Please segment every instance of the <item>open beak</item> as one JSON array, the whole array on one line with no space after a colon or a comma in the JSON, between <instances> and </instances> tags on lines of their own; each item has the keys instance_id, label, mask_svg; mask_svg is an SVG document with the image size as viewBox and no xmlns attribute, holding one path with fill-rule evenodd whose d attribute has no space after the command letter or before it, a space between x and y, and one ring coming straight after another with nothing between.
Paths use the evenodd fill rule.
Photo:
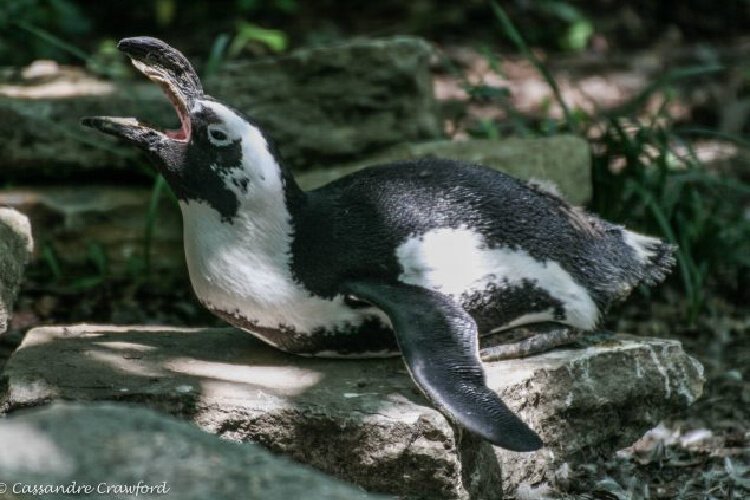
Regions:
<instances>
[{"instance_id":1,"label":"open beak","mask_svg":"<svg viewBox=\"0 0 750 500\"><path fill-rule=\"evenodd\" d=\"M181 128L172 130L160 130L139 122L136 118L131 118L100 116L88 117L81 119L81 125L92 127L108 134L120 137L160 156L173 156L166 151L181 143L187 143L190 138L191 130L190 111L195 101L203 96L202 85L193 67L184 55L164 42L152 37L134 37L121 40L117 48L129 56L133 65L151 80L160 85L174 107L180 120Z\"/></svg>"}]
</instances>

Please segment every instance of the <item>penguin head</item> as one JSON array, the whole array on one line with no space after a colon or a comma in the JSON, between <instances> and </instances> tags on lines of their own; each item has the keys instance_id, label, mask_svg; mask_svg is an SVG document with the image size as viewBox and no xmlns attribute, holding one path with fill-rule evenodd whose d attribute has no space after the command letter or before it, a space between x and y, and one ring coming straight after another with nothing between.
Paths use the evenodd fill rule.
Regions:
<instances>
[{"instance_id":1,"label":"penguin head","mask_svg":"<svg viewBox=\"0 0 750 500\"><path fill-rule=\"evenodd\" d=\"M180 129L161 130L142 123L136 118L99 116L83 118L81 123L122 139L144 150L180 200L186 202L195 201L207 203L221 214L222 219L231 221L243 201L261 193L283 190L286 176L270 151L269 143L257 125L248 117L204 94L201 82L191 64L183 54L160 40L150 37L134 37L121 40L117 47L129 56L134 66L151 80L160 85L174 107L180 121Z\"/></svg>"}]
</instances>

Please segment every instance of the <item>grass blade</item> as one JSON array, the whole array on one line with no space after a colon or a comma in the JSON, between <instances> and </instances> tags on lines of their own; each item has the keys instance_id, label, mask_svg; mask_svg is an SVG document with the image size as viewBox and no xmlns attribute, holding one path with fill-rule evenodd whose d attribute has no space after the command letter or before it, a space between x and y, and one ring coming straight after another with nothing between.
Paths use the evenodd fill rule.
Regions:
<instances>
[{"instance_id":1,"label":"grass blade","mask_svg":"<svg viewBox=\"0 0 750 500\"><path fill-rule=\"evenodd\" d=\"M558 85L553 76L542 62L531 50L520 33L516 28L505 11L493 0L490 3L497 18L506 34L516 46L525 58L529 60L539 72L549 86L562 110L565 122L569 130L575 131L577 123L564 100Z\"/></svg>"},{"instance_id":2,"label":"grass blade","mask_svg":"<svg viewBox=\"0 0 750 500\"><path fill-rule=\"evenodd\" d=\"M157 175L153 188L146 218L146 222L144 232L144 246L143 251L146 273L150 275L151 269L151 256L153 244L153 238L156 220L158 213L159 202L162 194L166 187L166 181L162 175Z\"/></svg>"}]
</instances>

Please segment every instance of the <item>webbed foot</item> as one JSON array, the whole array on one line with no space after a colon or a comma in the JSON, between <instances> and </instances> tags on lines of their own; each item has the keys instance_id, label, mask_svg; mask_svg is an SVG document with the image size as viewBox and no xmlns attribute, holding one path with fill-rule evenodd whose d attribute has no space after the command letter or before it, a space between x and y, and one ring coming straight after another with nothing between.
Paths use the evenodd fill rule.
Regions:
<instances>
[{"instance_id":1,"label":"webbed foot","mask_svg":"<svg viewBox=\"0 0 750 500\"><path fill-rule=\"evenodd\" d=\"M502 332L481 340L480 357L484 362L526 357L532 355L541 353L560 346L572 343L580 339L584 332L564 325L550 323L548 324L538 324L515 328L513 333L507 332ZM498 338L506 340L508 336L522 339L509 343L496 343Z\"/></svg>"}]
</instances>

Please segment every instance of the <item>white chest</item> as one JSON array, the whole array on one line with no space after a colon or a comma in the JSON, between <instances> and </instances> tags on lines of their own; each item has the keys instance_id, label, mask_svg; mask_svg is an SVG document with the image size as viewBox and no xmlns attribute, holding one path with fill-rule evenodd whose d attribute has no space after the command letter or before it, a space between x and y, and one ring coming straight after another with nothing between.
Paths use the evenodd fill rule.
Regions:
<instances>
[{"instance_id":1,"label":"white chest","mask_svg":"<svg viewBox=\"0 0 750 500\"><path fill-rule=\"evenodd\" d=\"M282 325L293 328L297 333L308 333L320 328L333 329L349 325L356 326L366 319L363 312L346 307L340 295L331 300L314 296L301 284L295 281L291 272L289 255L292 235L288 217L283 212L277 217L250 217L241 213L232 224L222 223L218 213L205 204L192 201L181 205L184 222L185 253L191 281L197 296L207 307L222 310L231 315L242 317L263 327L276 328Z\"/></svg>"}]
</instances>

